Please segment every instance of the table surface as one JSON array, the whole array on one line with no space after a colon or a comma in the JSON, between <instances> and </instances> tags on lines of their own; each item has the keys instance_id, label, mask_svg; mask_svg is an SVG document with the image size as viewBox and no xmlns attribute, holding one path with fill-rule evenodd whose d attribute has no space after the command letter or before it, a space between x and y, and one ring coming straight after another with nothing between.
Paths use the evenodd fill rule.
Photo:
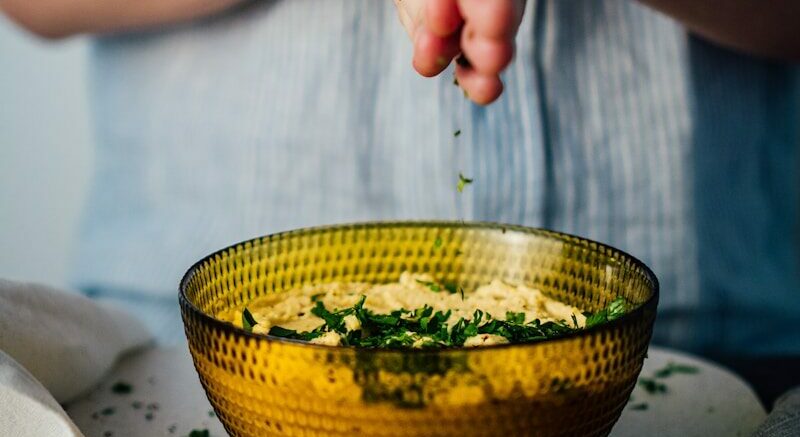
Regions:
<instances>
[{"instance_id":1,"label":"table surface","mask_svg":"<svg viewBox=\"0 0 800 437\"><path fill-rule=\"evenodd\" d=\"M65 407L67 412L87 437L128 437L185 436L195 429L208 429L211 436L226 436L220 421L215 417L196 375L187 348L183 347L168 349L157 348L144 350L124 357L100 386L83 398ZM640 377L650 377L656 371L671 363L695 366L699 371L694 374L677 374L661 380L667 387L666 393L651 394L639 387L634 390L631 401L626 408L611 435L615 437L650 435L683 437L704 436L749 436L766 417L765 410L752 390L736 375L710 362L663 348L651 347ZM122 393L112 387L120 380L130 385L131 393Z\"/></svg>"}]
</instances>

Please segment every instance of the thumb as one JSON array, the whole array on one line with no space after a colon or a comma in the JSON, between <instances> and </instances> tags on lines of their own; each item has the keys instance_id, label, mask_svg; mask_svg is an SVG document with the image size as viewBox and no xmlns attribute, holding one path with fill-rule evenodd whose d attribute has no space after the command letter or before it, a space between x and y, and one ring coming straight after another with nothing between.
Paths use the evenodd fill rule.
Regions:
<instances>
[{"instance_id":1,"label":"thumb","mask_svg":"<svg viewBox=\"0 0 800 437\"><path fill-rule=\"evenodd\" d=\"M421 26L424 16L425 0L393 0L397 9L400 21L406 30L410 38L413 40L417 29Z\"/></svg>"}]
</instances>

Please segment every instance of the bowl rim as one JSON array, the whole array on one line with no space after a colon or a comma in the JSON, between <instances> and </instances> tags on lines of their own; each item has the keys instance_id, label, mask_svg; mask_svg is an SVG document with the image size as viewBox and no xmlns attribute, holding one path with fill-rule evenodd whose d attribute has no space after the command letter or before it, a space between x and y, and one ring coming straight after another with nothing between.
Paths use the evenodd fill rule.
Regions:
<instances>
[{"instance_id":1,"label":"bowl rim","mask_svg":"<svg viewBox=\"0 0 800 437\"><path fill-rule=\"evenodd\" d=\"M568 233L542 228L485 221L421 220L378 220L305 227L283 231L247 239L225 247L205 256L190 266L179 282L178 294L184 328L186 323L184 308L188 308L193 314L226 334L239 335L258 341L275 342L328 352L351 352L381 355L403 355L410 354L445 355L459 353L475 353L508 348L531 347L542 344L550 344L567 341L573 338L611 330L623 324L629 319L638 318L646 311L656 311L660 293L660 284L655 274L644 262L624 251L610 245ZM643 272L643 276L653 284L653 293L646 301L633 310L614 320L554 338L532 342L500 344L469 348L453 346L431 349L401 349L371 348L352 346L333 346L310 343L305 341L249 332L230 323L211 316L198 308L185 294L188 281L192 279L202 265L213 258L242 245L266 239L281 238L292 235L325 232L343 229L409 227L419 227L462 228L520 232L528 234L535 233L544 234L562 239L574 239L583 244L593 244L627 258Z\"/></svg>"}]
</instances>

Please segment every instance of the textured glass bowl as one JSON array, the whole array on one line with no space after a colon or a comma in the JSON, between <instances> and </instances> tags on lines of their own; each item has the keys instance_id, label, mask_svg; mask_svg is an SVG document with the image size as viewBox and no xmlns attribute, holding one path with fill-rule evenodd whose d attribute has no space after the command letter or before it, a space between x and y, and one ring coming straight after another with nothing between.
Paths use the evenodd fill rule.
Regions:
<instances>
[{"instance_id":1,"label":"textured glass bowl","mask_svg":"<svg viewBox=\"0 0 800 437\"><path fill-rule=\"evenodd\" d=\"M224 426L232 436L526 436L607 436L624 407L641 369L652 332L658 296L658 283L652 272L639 261L616 249L577 237L536 229L480 223L446 222L401 222L356 224L295 231L249 240L212 254L191 267L180 284L180 303L189 347L203 387ZM396 281L403 271L430 273L440 281L457 282L470 289L498 278L535 287L551 296L589 311L598 311L620 294L635 305L635 310L613 322L558 339L535 343L462 349L396 351L322 346L249 333L214 317L227 309L241 310L250 300L269 293L279 293L306 284L336 281L381 283Z\"/></svg>"}]
</instances>

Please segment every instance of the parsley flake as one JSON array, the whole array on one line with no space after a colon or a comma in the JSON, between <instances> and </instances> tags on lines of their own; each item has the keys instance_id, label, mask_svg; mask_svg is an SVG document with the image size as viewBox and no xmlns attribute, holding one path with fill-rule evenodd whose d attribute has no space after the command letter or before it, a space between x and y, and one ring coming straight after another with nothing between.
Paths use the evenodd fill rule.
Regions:
<instances>
[{"instance_id":1,"label":"parsley flake","mask_svg":"<svg viewBox=\"0 0 800 437\"><path fill-rule=\"evenodd\" d=\"M257 322L252 315L249 310L245 307L242 313L242 323L244 330L248 332L252 332L254 326L257 325Z\"/></svg>"},{"instance_id":2,"label":"parsley flake","mask_svg":"<svg viewBox=\"0 0 800 437\"><path fill-rule=\"evenodd\" d=\"M122 381L118 381L111 387L111 391L116 394L130 394L133 389L132 385L126 382Z\"/></svg>"},{"instance_id":3,"label":"parsley flake","mask_svg":"<svg viewBox=\"0 0 800 437\"><path fill-rule=\"evenodd\" d=\"M667 392L667 388L666 385L652 378L640 378L638 381L639 386L640 386L647 392L651 394L662 394Z\"/></svg>"},{"instance_id":4,"label":"parsley flake","mask_svg":"<svg viewBox=\"0 0 800 437\"><path fill-rule=\"evenodd\" d=\"M463 192L465 187L468 185L473 183L474 179L464 177L462 173L459 173L459 180L457 185L457 189L459 193Z\"/></svg>"},{"instance_id":5,"label":"parsley flake","mask_svg":"<svg viewBox=\"0 0 800 437\"><path fill-rule=\"evenodd\" d=\"M666 378L671 376L675 374L695 374L699 372L698 368L694 366L669 362L664 368L657 370L654 374L654 378Z\"/></svg>"},{"instance_id":6,"label":"parsley flake","mask_svg":"<svg viewBox=\"0 0 800 437\"><path fill-rule=\"evenodd\" d=\"M417 279L416 281L424 286L428 287L431 291L435 292L439 292L441 291L441 287L438 283L430 281L426 281Z\"/></svg>"}]
</instances>

